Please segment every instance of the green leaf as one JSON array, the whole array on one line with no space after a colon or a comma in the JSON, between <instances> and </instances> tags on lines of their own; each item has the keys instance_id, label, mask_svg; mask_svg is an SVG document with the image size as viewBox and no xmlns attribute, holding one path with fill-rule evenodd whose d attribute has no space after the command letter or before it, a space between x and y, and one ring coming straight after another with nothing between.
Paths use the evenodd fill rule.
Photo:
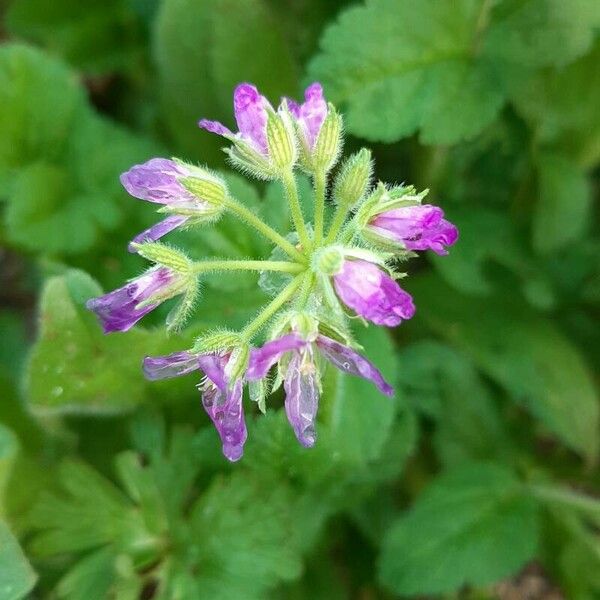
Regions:
<instances>
[{"instance_id":1,"label":"green leaf","mask_svg":"<svg viewBox=\"0 0 600 600\"><path fill-rule=\"evenodd\" d=\"M0 521L0 600L18 600L26 596L33 587L36 580L36 576L19 545L18 542L11 532L6 524Z\"/></svg>"},{"instance_id":2,"label":"green leaf","mask_svg":"<svg viewBox=\"0 0 600 600\"><path fill-rule=\"evenodd\" d=\"M205 157L217 158L216 150L224 144L222 140L206 132L198 131L195 125L200 117L222 120L228 124L232 124L232 90L240 81L249 81L257 85L263 94L275 101L282 95L296 92L296 68L287 43L276 21L262 0L217 0L210 3L199 3L192 0L168 0L163 2L156 23L154 49L160 74L164 118L169 129L183 151Z\"/></svg>"},{"instance_id":3,"label":"green leaf","mask_svg":"<svg viewBox=\"0 0 600 600\"><path fill-rule=\"evenodd\" d=\"M402 595L422 595L448 593L467 585L483 586L492 583L513 573L534 556L538 540L538 519L536 503L524 494L522 486L512 473L499 465L472 463L438 477L418 498L410 511L395 522L384 539L379 564L379 580L393 592Z\"/></svg>"},{"instance_id":4,"label":"green leaf","mask_svg":"<svg viewBox=\"0 0 600 600\"><path fill-rule=\"evenodd\" d=\"M155 145L134 136L94 114L74 76L62 63L35 50L21 45L8 45L0 50L0 125L5 133L0 141L0 179L6 177L10 184L7 194L8 205L6 211L7 238L12 243L29 251L57 254L72 254L86 250L99 241L102 232L114 230L127 213L128 217L140 208L139 203L128 200L119 183L119 174L133 163L149 157L156 151Z\"/></svg>"},{"instance_id":5,"label":"green leaf","mask_svg":"<svg viewBox=\"0 0 600 600\"><path fill-rule=\"evenodd\" d=\"M584 171L568 155L552 154L546 153L538 158L538 201L535 208L532 236L533 246L538 253L545 254L561 249L581 238L588 226L592 205L591 187Z\"/></svg>"},{"instance_id":6,"label":"green leaf","mask_svg":"<svg viewBox=\"0 0 600 600\"><path fill-rule=\"evenodd\" d=\"M9 6L6 16L7 31L14 36L21 37L41 45L59 54L66 60L77 67L94 74L100 74L117 69L125 69L137 58L136 54L140 53L141 32L130 3L123 0L108 0L100 5L92 1L68 0L53 1L49 0L14 0Z\"/></svg>"},{"instance_id":7,"label":"green leaf","mask_svg":"<svg viewBox=\"0 0 600 600\"><path fill-rule=\"evenodd\" d=\"M478 367L506 390L515 401L523 405L567 445L584 456L591 462L596 461L600 440L598 392L595 388L591 372L579 352L555 325L519 303L517 299L505 296L480 300L460 295L434 277L422 277L412 280L408 288L413 294L421 316L432 329L464 351Z\"/></svg>"},{"instance_id":8,"label":"green leaf","mask_svg":"<svg viewBox=\"0 0 600 600\"><path fill-rule=\"evenodd\" d=\"M498 3L494 13L494 21L485 41L485 48L499 59L535 67L549 65L563 66L586 53L594 42L595 30L600 24L600 5L594 0L573 0L568 3L558 0L507 0Z\"/></svg>"},{"instance_id":9,"label":"green leaf","mask_svg":"<svg viewBox=\"0 0 600 600\"><path fill-rule=\"evenodd\" d=\"M216 478L194 507L191 516L191 535L196 542L190 548L196 555L193 564L197 564L198 572L195 582L197 593L215 599L242 598L262 598L267 590L280 581L287 581L297 578L300 573L301 561L292 533L297 527L292 510L293 497L285 486L281 485L264 488L254 479L240 472L225 478ZM234 573L234 577L224 575Z\"/></svg>"},{"instance_id":10,"label":"green leaf","mask_svg":"<svg viewBox=\"0 0 600 600\"><path fill-rule=\"evenodd\" d=\"M401 388L412 406L435 420L434 445L441 462L449 467L469 459L474 460L501 458L509 452L510 444L500 414L490 390L484 383L474 367L465 356L442 344L430 341L422 341L412 344L402 351L399 357Z\"/></svg>"},{"instance_id":11,"label":"green leaf","mask_svg":"<svg viewBox=\"0 0 600 600\"><path fill-rule=\"evenodd\" d=\"M39 338L34 346L26 369L25 382L29 404L33 410L43 413L114 413L129 410L144 400L148 385L140 368L145 355L162 354L169 349L181 348L181 339L168 342L161 331L151 332L138 328L123 334L104 335L94 315L85 308L85 300L101 294L101 289L86 273L72 269L65 275L50 278L45 284L40 301L40 327Z\"/></svg>"},{"instance_id":12,"label":"green leaf","mask_svg":"<svg viewBox=\"0 0 600 600\"><path fill-rule=\"evenodd\" d=\"M11 430L0 423L0 518L4 516L6 511L5 495L6 493L8 482L19 447L18 440Z\"/></svg>"},{"instance_id":13,"label":"green leaf","mask_svg":"<svg viewBox=\"0 0 600 600\"><path fill-rule=\"evenodd\" d=\"M420 139L427 144L448 144L474 136L493 121L515 83L526 75L529 66L544 64L564 64L586 51L593 39L593 29L598 23L597 4L592 0L577 0L572 7L559 0L515 1L494 10L494 4L483 0L460 0L455 2L396 0L368 0L365 5L350 8L343 12L336 23L327 29L321 41L322 51L308 69L312 77L323 81L332 101L343 103L347 109L347 121L350 132L374 141L392 142L420 130Z\"/></svg>"},{"instance_id":14,"label":"green leaf","mask_svg":"<svg viewBox=\"0 0 600 600\"><path fill-rule=\"evenodd\" d=\"M330 366L330 381L325 384L320 409L326 422L331 445L342 460L361 465L378 458L390 433L400 397L397 393L393 399L383 395L370 382L358 377L341 373ZM360 330L357 336L358 342L365 348L361 352L380 369L387 381L394 385L396 369L392 340L383 328L371 328Z\"/></svg>"},{"instance_id":15,"label":"green leaf","mask_svg":"<svg viewBox=\"0 0 600 600\"><path fill-rule=\"evenodd\" d=\"M600 103L600 75L597 68L600 57L600 43L596 45L589 54L565 68L544 70L516 90L513 99L519 113L535 128L537 141L545 148L570 155L581 168L592 168L600 159L600 124L597 118L597 108Z\"/></svg>"}]
</instances>

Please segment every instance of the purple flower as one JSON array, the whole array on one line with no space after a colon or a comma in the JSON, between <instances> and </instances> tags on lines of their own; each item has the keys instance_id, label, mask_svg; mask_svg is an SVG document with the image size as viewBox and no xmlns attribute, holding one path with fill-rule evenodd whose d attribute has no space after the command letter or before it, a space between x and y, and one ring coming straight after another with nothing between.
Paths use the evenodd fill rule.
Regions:
<instances>
[{"instance_id":1,"label":"purple flower","mask_svg":"<svg viewBox=\"0 0 600 600\"><path fill-rule=\"evenodd\" d=\"M301 105L290 99L286 99L289 110L296 120L298 124L306 146L309 150L313 150L317 139L328 112L327 102L325 101L321 84L316 82L306 88L305 93L305 101Z\"/></svg>"},{"instance_id":2,"label":"purple flower","mask_svg":"<svg viewBox=\"0 0 600 600\"><path fill-rule=\"evenodd\" d=\"M146 314L153 310L163 301L183 291L183 279L181 275L166 267L154 267L138 277L130 281L124 286L98 298L93 298L87 301L86 306L89 310L95 312L101 323L105 333L128 330Z\"/></svg>"},{"instance_id":3,"label":"purple flower","mask_svg":"<svg viewBox=\"0 0 600 600\"><path fill-rule=\"evenodd\" d=\"M458 230L454 225L443 218L444 213L441 208L431 205L416 205L396 208L378 214L367 225L371 232L386 239L390 239L405 246L408 250L424 250L429 249L440 255L448 255L445 246L453 245L458 237Z\"/></svg>"},{"instance_id":4,"label":"purple flower","mask_svg":"<svg viewBox=\"0 0 600 600\"><path fill-rule=\"evenodd\" d=\"M392 396L394 390L386 383L378 369L365 358L349 347L322 335L317 335L314 342L304 340L298 334L292 333L269 342L262 347L252 350L249 367L246 375L247 379L261 379L266 376L270 368L287 354L292 353L285 367L284 388L286 393L285 408L288 419L300 443L306 447L312 447L316 440L315 422L320 394L320 377L313 351L318 350L324 358L337 368L346 373L350 373L372 381L382 393Z\"/></svg>"},{"instance_id":5,"label":"purple flower","mask_svg":"<svg viewBox=\"0 0 600 600\"><path fill-rule=\"evenodd\" d=\"M202 404L217 430L222 442L223 453L227 459L233 462L239 460L243 454L243 449L247 435L242 403L243 380L239 379L231 384L228 380L225 370L229 358L228 354L220 355L214 354L200 355L189 352L176 352L167 356L149 357L144 358L143 369L146 377L151 380L155 380L183 375L200 369L205 375L205 379L198 386L202 395Z\"/></svg>"},{"instance_id":6,"label":"purple flower","mask_svg":"<svg viewBox=\"0 0 600 600\"><path fill-rule=\"evenodd\" d=\"M198 172L182 163L178 163L169 159L155 158L143 164L133 166L130 170L122 174L120 178L122 184L129 194L137 198L154 203L165 205L168 211L179 211L186 214L173 214L136 236L129 245L129 252L136 252L133 243L156 241L174 229L182 226L194 215L203 215L211 211L211 205L189 191L180 183L180 179L186 177L198 177Z\"/></svg>"},{"instance_id":7,"label":"purple flower","mask_svg":"<svg viewBox=\"0 0 600 600\"><path fill-rule=\"evenodd\" d=\"M391 327L399 325L402 321L410 318L414 315L415 309L412 297L375 264L362 260L351 260L345 259L341 271L333 276L335 290L342 301L359 315L376 324Z\"/></svg>"},{"instance_id":8,"label":"purple flower","mask_svg":"<svg viewBox=\"0 0 600 600\"><path fill-rule=\"evenodd\" d=\"M233 140L237 137L248 143L258 152L263 155L268 155L268 149L266 131L268 116L268 110L272 108L267 99L261 95L256 87L248 83L242 83L237 86L234 92L234 112L239 131L237 136L220 122L203 119L199 121L198 125L208 131Z\"/></svg>"}]
</instances>

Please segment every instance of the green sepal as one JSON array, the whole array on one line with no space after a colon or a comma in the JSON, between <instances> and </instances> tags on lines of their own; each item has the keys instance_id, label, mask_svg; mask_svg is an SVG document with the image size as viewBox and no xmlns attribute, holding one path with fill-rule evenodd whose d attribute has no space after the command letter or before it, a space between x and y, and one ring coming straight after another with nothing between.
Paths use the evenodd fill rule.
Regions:
<instances>
[{"instance_id":1,"label":"green sepal","mask_svg":"<svg viewBox=\"0 0 600 600\"><path fill-rule=\"evenodd\" d=\"M334 186L333 197L335 202L349 210L355 206L363 197L370 185L373 169L373 164L370 150L363 148L360 151L348 157L342 166L336 178Z\"/></svg>"},{"instance_id":2,"label":"green sepal","mask_svg":"<svg viewBox=\"0 0 600 600\"><path fill-rule=\"evenodd\" d=\"M296 139L294 134L292 121L288 111L285 109L276 112L272 110L268 111L266 131L267 143L270 157L273 164L281 173L293 167L297 157Z\"/></svg>"},{"instance_id":3,"label":"green sepal","mask_svg":"<svg viewBox=\"0 0 600 600\"><path fill-rule=\"evenodd\" d=\"M312 155L311 163L315 172L322 173L327 173L337 162L339 158L343 144L343 126L342 117L331 103L328 103L328 112L319 132Z\"/></svg>"},{"instance_id":4,"label":"green sepal","mask_svg":"<svg viewBox=\"0 0 600 600\"><path fill-rule=\"evenodd\" d=\"M219 329L207 333L197 338L192 348L191 352L197 354L210 354L227 351L242 344L242 335L238 332L226 329Z\"/></svg>"},{"instance_id":5,"label":"green sepal","mask_svg":"<svg viewBox=\"0 0 600 600\"><path fill-rule=\"evenodd\" d=\"M139 255L157 264L168 267L179 273L188 274L192 271L192 264L187 255L183 252L159 242L144 242L142 243L132 243L132 246Z\"/></svg>"}]
</instances>

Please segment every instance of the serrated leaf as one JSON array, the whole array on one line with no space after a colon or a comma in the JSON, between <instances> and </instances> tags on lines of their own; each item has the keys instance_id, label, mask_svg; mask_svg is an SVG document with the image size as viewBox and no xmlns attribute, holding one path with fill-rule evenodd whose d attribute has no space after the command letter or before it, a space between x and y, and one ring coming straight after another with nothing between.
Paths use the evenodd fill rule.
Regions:
<instances>
[{"instance_id":1,"label":"serrated leaf","mask_svg":"<svg viewBox=\"0 0 600 600\"><path fill-rule=\"evenodd\" d=\"M209 4L186 0L168 0L163 2L156 23L154 49L162 85L164 118L173 136L184 151L205 156L219 157L218 148L224 145L221 140L197 129L195 125L200 117L219 119L232 124L232 90L240 81L249 81L257 85L261 92L276 102L281 95L294 93L296 89L296 68L287 43L269 9L262 0L217 0Z\"/></svg>"},{"instance_id":2,"label":"serrated leaf","mask_svg":"<svg viewBox=\"0 0 600 600\"><path fill-rule=\"evenodd\" d=\"M109 414L129 410L143 400L148 385L141 371L142 358L146 355L161 354L168 348L177 348L178 341L167 342L162 332L153 333L139 328L124 334L104 335L94 316L84 306L87 299L101 294L101 287L82 271L71 270L65 275L50 278L43 289L40 302L40 332L29 359L25 376L25 382L29 405L33 410L45 413L85 412Z\"/></svg>"},{"instance_id":3,"label":"serrated leaf","mask_svg":"<svg viewBox=\"0 0 600 600\"><path fill-rule=\"evenodd\" d=\"M399 355L401 388L414 408L435 420L434 443L439 459L445 466L452 466L467 460L480 460L501 458L509 451L510 445L498 408L495 403L490 390L484 383L474 367L465 356L442 344L430 341L420 341L405 348Z\"/></svg>"},{"instance_id":4,"label":"serrated leaf","mask_svg":"<svg viewBox=\"0 0 600 600\"><path fill-rule=\"evenodd\" d=\"M581 238L588 226L592 205L591 185L584 171L567 155L545 153L537 159L538 175L538 198L534 215L532 236L533 247L540 254L546 254L556 251Z\"/></svg>"},{"instance_id":5,"label":"serrated leaf","mask_svg":"<svg viewBox=\"0 0 600 600\"><path fill-rule=\"evenodd\" d=\"M196 580L197 590L211 598L224 599L239 597L260 598L277 582L294 579L299 575L301 566L299 551L290 535L297 524L289 522L293 518L292 505L293 498L287 488L281 485L265 489L253 479L242 473L236 473L227 478L216 479L194 507L191 519L192 534L195 540L201 540L197 547L199 571ZM235 573L235 577L224 577L224 573Z\"/></svg>"},{"instance_id":6,"label":"serrated leaf","mask_svg":"<svg viewBox=\"0 0 600 600\"><path fill-rule=\"evenodd\" d=\"M466 584L480 586L492 583L515 572L528 560L534 556L538 540L537 504L526 496L520 484L510 471L498 465L474 463L439 476L418 498L410 511L395 522L385 536L379 563L379 578L384 585L397 594L408 595L440 594L457 590Z\"/></svg>"},{"instance_id":7,"label":"serrated leaf","mask_svg":"<svg viewBox=\"0 0 600 600\"><path fill-rule=\"evenodd\" d=\"M590 371L582 355L552 322L538 315L515 299L504 296L500 298L488 298L483 301L458 294L434 277L421 277L412 281L409 289L414 295L420 314L432 329L464 351L478 367L506 390L514 401L524 406L567 445L581 454L590 462L596 462L600 439L598 394Z\"/></svg>"},{"instance_id":8,"label":"serrated leaf","mask_svg":"<svg viewBox=\"0 0 600 600\"><path fill-rule=\"evenodd\" d=\"M18 542L4 522L0 521L0 600L18 600L26 596L33 587L36 580L36 576L33 570L18 543Z\"/></svg>"},{"instance_id":9,"label":"serrated leaf","mask_svg":"<svg viewBox=\"0 0 600 600\"><path fill-rule=\"evenodd\" d=\"M526 74L528 65L564 63L577 57L589 47L598 16L593 0L581 0L575 3L575 10L558 0L541 0L534 2L512 2L509 10L492 10L495 4L482 0L461 0L457 2L394 0L368 0L365 5L347 9L325 33L321 41L322 51L308 69L312 77L323 81L332 100L346 105L348 129L354 134L376 141L392 142L420 130L420 139L427 144L448 144L474 136L493 120L504 103L512 86ZM564 40L562 44L555 43L558 36Z\"/></svg>"}]
</instances>

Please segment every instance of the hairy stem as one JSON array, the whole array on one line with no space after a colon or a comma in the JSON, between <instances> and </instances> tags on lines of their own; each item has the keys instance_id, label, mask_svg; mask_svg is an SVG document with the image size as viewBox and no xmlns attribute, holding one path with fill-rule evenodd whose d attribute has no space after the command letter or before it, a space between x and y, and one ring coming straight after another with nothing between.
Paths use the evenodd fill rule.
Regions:
<instances>
[{"instance_id":1,"label":"hairy stem","mask_svg":"<svg viewBox=\"0 0 600 600\"><path fill-rule=\"evenodd\" d=\"M245 339L250 340L274 315L285 303L291 300L304 280L304 276L298 275L276 296L271 300L254 320L247 324L241 333Z\"/></svg>"},{"instance_id":2,"label":"hairy stem","mask_svg":"<svg viewBox=\"0 0 600 600\"><path fill-rule=\"evenodd\" d=\"M308 250L310 247L310 242L299 199L296 181L292 170L290 170L284 174L282 181L288 201L293 222L303 248Z\"/></svg>"},{"instance_id":3,"label":"hairy stem","mask_svg":"<svg viewBox=\"0 0 600 600\"><path fill-rule=\"evenodd\" d=\"M315 199L314 231L314 248L318 247L322 241L323 237L324 216L325 202L326 174L322 172L320 173L316 173L314 177Z\"/></svg>"},{"instance_id":4,"label":"hairy stem","mask_svg":"<svg viewBox=\"0 0 600 600\"><path fill-rule=\"evenodd\" d=\"M306 263L306 258L287 240L276 231L257 217L253 212L233 198L230 197L225 200L224 204L226 208L241 218L248 224L253 227L266 238L273 242L289 255L293 259L301 263Z\"/></svg>"},{"instance_id":5,"label":"hairy stem","mask_svg":"<svg viewBox=\"0 0 600 600\"><path fill-rule=\"evenodd\" d=\"M227 271L238 270L261 271L275 271L296 274L303 272L305 267L297 263L282 261L243 260L212 260L210 261L202 261L194 263L193 268L195 273L199 273L209 271Z\"/></svg>"},{"instance_id":6,"label":"hairy stem","mask_svg":"<svg viewBox=\"0 0 600 600\"><path fill-rule=\"evenodd\" d=\"M332 221L330 229L326 239L324 243L328 244L332 243L336 238L340 230L343 225L347 215L349 208L343 205L338 205Z\"/></svg>"}]
</instances>

